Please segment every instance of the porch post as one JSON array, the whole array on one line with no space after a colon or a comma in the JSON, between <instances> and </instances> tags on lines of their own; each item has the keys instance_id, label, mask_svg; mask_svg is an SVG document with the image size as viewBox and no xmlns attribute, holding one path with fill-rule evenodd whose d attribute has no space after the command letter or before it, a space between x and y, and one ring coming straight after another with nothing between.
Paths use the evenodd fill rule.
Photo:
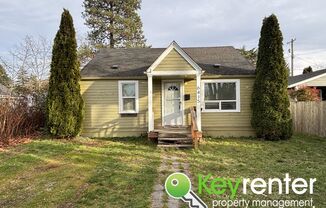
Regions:
<instances>
[{"instance_id":1,"label":"porch post","mask_svg":"<svg viewBox=\"0 0 326 208\"><path fill-rule=\"evenodd\" d=\"M148 132L150 132L154 130L154 126L153 109L152 103L153 99L153 81L152 74L147 74L148 78Z\"/></svg>"},{"instance_id":2,"label":"porch post","mask_svg":"<svg viewBox=\"0 0 326 208\"><path fill-rule=\"evenodd\" d=\"M198 72L196 76L196 83L197 87L196 88L197 90L196 94L197 96L196 109L197 125L198 131L202 131L201 124L201 72Z\"/></svg>"}]
</instances>

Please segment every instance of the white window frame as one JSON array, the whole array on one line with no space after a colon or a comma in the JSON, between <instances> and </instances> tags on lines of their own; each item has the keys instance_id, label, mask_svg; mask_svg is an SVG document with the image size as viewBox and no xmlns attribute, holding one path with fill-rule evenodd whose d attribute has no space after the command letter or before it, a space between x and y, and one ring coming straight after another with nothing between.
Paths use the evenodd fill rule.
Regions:
<instances>
[{"instance_id":1,"label":"white window frame","mask_svg":"<svg viewBox=\"0 0 326 208\"><path fill-rule=\"evenodd\" d=\"M212 80L202 80L202 90L201 94L202 108L202 112L240 112L240 79L216 79ZM205 84L207 84L208 83L236 83L236 100L230 100L212 101L205 101ZM222 110L221 107L221 102L233 102L236 101L236 109L232 110ZM219 109L205 109L205 102L210 102L214 103L218 102L219 104Z\"/></svg>"},{"instance_id":2,"label":"white window frame","mask_svg":"<svg viewBox=\"0 0 326 208\"><path fill-rule=\"evenodd\" d=\"M122 114L135 114L139 113L139 86L138 81L134 80L122 80L118 82L119 88L118 86L119 94L119 113ZM131 97L123 97L122 90L122 85L125 84L135 84L135 96ZM135 110L123 110L123 98L135 98Z\"/></svg>"}]
</instances>

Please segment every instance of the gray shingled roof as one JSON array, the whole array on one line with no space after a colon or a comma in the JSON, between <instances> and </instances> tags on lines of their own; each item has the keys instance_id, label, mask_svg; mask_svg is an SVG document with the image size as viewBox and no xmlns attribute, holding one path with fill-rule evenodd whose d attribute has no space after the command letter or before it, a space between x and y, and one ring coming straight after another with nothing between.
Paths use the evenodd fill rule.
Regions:
<instances>
[{"instance_id":1,"label":"gray shingled roof","mask_svg":"<svg viewBox=\"0 0 326 208\"><path fill-rule=\"evenodd\" d=\"M90 77L146 77L144 73L163 52L164 52L165 48L133 48L129 49L101 49L90 62L82 69L81 74L83 78ZM181 48L205 71L205 75L252 75L255 73L254 68L234 47L228 46L224 47L203 47ZM112 69L112 65L118 65L119 69ZM218 68L213 66L215 64L219 64L222 65Z\"/></svg>"},{"instance_id":2,"label":"gray shingled roof","mask_svg":"<svg viewBox=\"0 0 326 208\"><path fill-rule=\"evenodd\" d=\"M303 74L291 77L289 77L288 82L288 86L290 86L308 79L324 74L326 74L326 69L322 69L324 70L319 70L314 72Z\"/></svg>"}]
</instances>

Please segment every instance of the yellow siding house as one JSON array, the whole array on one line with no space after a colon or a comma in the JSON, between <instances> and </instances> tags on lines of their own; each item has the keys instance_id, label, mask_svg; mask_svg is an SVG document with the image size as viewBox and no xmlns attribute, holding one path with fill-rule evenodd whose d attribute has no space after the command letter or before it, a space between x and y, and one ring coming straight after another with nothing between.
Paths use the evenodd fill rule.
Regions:
<instances>
[{"instance_id":1,"label":"yellow siding house","mask_svg":"<svg viewBox=\"0 0 326 208\"><path fill-rule=\"evenodd\" d=\"M254 136L254 131L251 126L251 111L250 106L252 89L255 77L254 67L232 47L199 47L181 48L176 42L172 42L167 48L107 49L102 49L82 70L81 90L85 103L85 116L82 135L92 137L115 137L138 136L166 129L186 129L196 125L196 130L206 136L216 137L221 136Z\"/></svg>"}]
</instances>

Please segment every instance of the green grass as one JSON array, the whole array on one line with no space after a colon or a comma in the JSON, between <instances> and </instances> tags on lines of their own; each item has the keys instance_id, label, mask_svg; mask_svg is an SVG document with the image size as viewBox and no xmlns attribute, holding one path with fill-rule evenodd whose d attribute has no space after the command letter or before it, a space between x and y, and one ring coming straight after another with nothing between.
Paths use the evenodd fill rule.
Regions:
<instances>
[{"instance_id":1,"label":"green grass","mask_svg":"<svg viewBox=\"0 0 326 208\"><path fill-rule=\"evenodd\" d=\"M151 196L152 188L157 177L157 168L160 162L159 155L154 146L147 142L147 139L141 138L129 138L127 139L76 139L71 141L61 140L38 140L31 143L12 148L5 152L0 153L0 207L113 207L149 207L151 202Z\"/></svg>"},{"instance_id":2,"label":"green grass","mask_svg":"<svg viewBox=\"0 0 326 208\"><path fill-rule=\"evenodd\" d=\"M211 173L214 177L235 178L256 178L285 177L285 173L289 173L291 178L301 177L306 179L317 178L313 196L307 195L300 196L292 194L279 196L275 194L265 196L247 195L238 195L238 198L253 199L308 199L313 198L316 207L326 207L325 197L326 185L326 159L325 155L326 145L326 139L312 136L296 135L291 140L275 142L261 141L256 139L240 138L207 139L200 146L200 150L158 150L144 138L108 139L85 139L81 138L69 141L47 139L34 141L28 144L23 144L0 153L0 207L123 207L150 207L153 186L158 176L157 169L160 163L160 153L179 156L178 160L190 163L190 171L194 177L193 190L197 193L198 175ZM217 197L203 192L201 196L210 207L211 201ZM228 199L228 194L218 199ZM187 207L183 203L181 207ZM166 195L163 200L167 200Z\"/></svg>"},{"instance_id":3,"label":"green grass","mask_svg":"<svg viewBox=\"0 0 326 208\"><path fill-rule=\"evenodd\" d=\"M293 194L281 196L277 193L265 196L259 196L251 194L245 195L238 195L239 199L245 198L249 200L256 199L308 199L313 198L316 207L326 207L326 203L325 199L326 193L326 155L326 138L303 135L295 135L291 140L274 142L268 141L261 141L256 139L240 138L207 139L204 143L200 145L200 149L191 151L179 151L180 156L190 163L191 171L196 177L193 183L195 191L197 191L198 178L198 174L207 174L211 173L215 177L229 178L233 179L240 178L262 178L266 180L271 177L278 177L283 179L288 172L291 178L303 178L309 181L309 178L317 178L314 188L314 194L297 195ZM201 195L210 207L212 200L217 199L217 195L210 195L205 192ZM226 195L218 199L229 199L229 194Z\"/></svg>"}]
</instances>

